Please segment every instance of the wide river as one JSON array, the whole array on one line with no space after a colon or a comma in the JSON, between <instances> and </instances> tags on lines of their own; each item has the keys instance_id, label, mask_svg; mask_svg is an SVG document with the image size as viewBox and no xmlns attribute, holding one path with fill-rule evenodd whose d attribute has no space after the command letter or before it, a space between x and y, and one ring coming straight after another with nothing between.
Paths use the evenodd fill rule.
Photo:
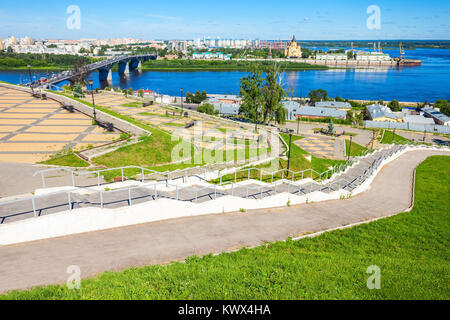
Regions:
<instances>
[{"instance_id":1,"label":"wide river","mask_svg":"<svg viewBox=\"0 0 450 320\"><path fill-rule=\"evenodd\" d=\"M400 101L416 102L433 101L440 99L450 100L450 49L417 49L407 51L405 57L424 61L422 66L397 68L367 69L338 69L283 72L280 78L282 84L286 89L293 88L295 96L306 96L310 90L321 88L327 90L331 97L340 97L352 99L389 100L396 99ZM239 71L225 71L213 72L209 71L189 72L177 72L135 71L126 78L120 78L118 74L114 71L112 86L118 86L122 88L145 89L153 90L162 94L179 95L181 87L186 91L192 92L197 90L220 94L224 93L236 95L239 91L239 79L247 74ZM0 80L15 83L26 82L29 78L27 71L0 71ZM38 77L48 75L45 71L35 71L32 76ZM398 50L383 50L393 57L398 56ZM96 87L101 87L96 72L93 76Z\"/></svg>"}]
</instances>

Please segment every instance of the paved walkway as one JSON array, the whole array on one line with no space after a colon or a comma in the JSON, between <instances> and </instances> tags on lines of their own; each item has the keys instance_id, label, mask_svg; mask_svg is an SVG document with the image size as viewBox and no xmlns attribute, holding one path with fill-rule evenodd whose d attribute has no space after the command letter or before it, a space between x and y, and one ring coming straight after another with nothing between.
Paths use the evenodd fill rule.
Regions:
<instances>
[{"instance_id":1,"label":"paved walkway","mask_svg":"<svg viewBox=\"0 0 450 320\"><path fill-rule=\"evenodd\" d=\"M59 103L51 99L43 100L34 98L28 93L0 86L0 161L32 163L44 160L56 152L65 148L84 149L89 146L96 146L105 144L119 138L119 132L110 133L103 129L92 124L92 120L84 114L77 112L72 113L62 109Z\"/></svg>"},{"instance_id":2,"label":"paved walkway","mask_svg":"<svg viewBox=\"0 0 450 320\"><path fill-rule=\"evenodd\" d=\"M15 245L0 247L0 291L4 291L48 284L65 283L69 274L65 274L68 266L79 265L83 279L108 270L119 270L130 267L165 263L176 260L181 260L194 254L199 255L226 251L242 247L259 245L266 241L283 240L290 236L295 236L345 225L401 212L410 206L412 177L413 169L428 156L443 153L438 151L413 151L405 154L385 167L376 178L368 191L350 199L324 202L288 207L251 211L244 213L221 214L177 219L82 234Z\"/></svg>"},{"instance_id":3,"label":"paved walkway","mask_svg":"<svg viewBox=\"0 0 450 320\"><path fill-rule=\"evenodd\" d=\"M0 161L0 198L9 197L13 198L18 195L30 194L43 186L40 174L33 177L34 173L40 170L49 169L49 167L35 164L4 162ZM68 186L72 186L71 174L63 170L59 170L46 175L45 181L48 188L55 187ZM97 182L97 177L94 175L84 175L75 177L77 185L95 185ZM101 175L101 183L105 182Z\"/></svg>"},{"instance_id":4,"label":"paved walkway","mask_svg":"<svg viewBox=\"0 0 450 320\"><path fill-rule=\"evenodd\" d=\"M340 133L344 132L356 134L353 138L353 141L363 146L367 146L372 140L373 132L369 130L365 130L349 127L351 126L346 126L334 124L335 132ZM316 128L328 129L328 123L306 123L302 122L298 124L293 122L287 122L283 127L287 128L292 129L297 133L297 129L299 129L299 135L312 134Z\"/></svg>"},{"instance_id":5,"label":"paved walkway","mask_svg":"<svg viewBox=\"0 0 450 320\"><path fill-rule=\"evenodd\" d=\"M301 148L315 156L321 158L325 158L332 159L334 155L335 145L335 139L328 137L316 135L304 135L303 139L296 140L295 143L297 145Z\"/></svg>"}]
</instances>

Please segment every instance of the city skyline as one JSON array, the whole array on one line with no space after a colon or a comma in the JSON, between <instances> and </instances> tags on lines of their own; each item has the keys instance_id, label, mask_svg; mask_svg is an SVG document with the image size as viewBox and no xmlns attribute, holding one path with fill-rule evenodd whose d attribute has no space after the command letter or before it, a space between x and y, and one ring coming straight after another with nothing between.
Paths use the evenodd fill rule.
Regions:
<instances>
[{"instance_id":1,"label":"city skyline","mask_svg":"<svg viewBox=\"0 0 450 320\"><path fill-rule=\"evenodd\" d=\"M287 1L280 5L265 1L247 1L243 3L232 0L225 5L198 0L194 5L178 0L172 1L170 5L157 2L130 4L100 1L93 3L82 0L75 3L63 3L56 1L47 1L44 12L41 4L29 1L22 2L20 6L15 3L4 3L0 9L0 37L5 38L12 34L18 37L28 36L33 39L44 39L117 38L130 37L140 39L191 39L207 37L216 37L236 39L252 38L257 39L290 39L294 33L298 40L393 40L397 39L414 40L450 39L450 25L446 18L450 11L450 3L440 0L430 0L426 5L421 1L380 1L372 2L348 1L337 3L327 0L323 1L319 4L302 1ZM67 9L72 5L80 9L80 28L67 28L67 21L74 12ZM368 28L367 21L374 13L367 8L375 5L380 11L378 28Z\"/></svg>"}]
</instances>

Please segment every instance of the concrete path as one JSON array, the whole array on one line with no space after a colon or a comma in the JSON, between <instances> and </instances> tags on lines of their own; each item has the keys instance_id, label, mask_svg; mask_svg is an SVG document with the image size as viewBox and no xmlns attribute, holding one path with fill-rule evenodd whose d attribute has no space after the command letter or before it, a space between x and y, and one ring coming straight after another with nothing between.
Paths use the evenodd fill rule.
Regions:
<instances>
[{"instance_id":1,"label":"concrete path","mask_svg":"<svg viewBox=\"0 0 450 320\"><path fill-rule=\"evenodd\" d=\"M340 133L344 131L350 133L357 134L353 137L353 141L363 146L367 146L372 140L373 132L369 130L365 130L349 127L351 126L346 126L334 124L335 132ZM308 123L300 122L299 124L292 122L287 122L283 127L293 129L297 135L297 129L299 129L299 135L312 134L315 128L319 128L328 129L328 123Z\"/></svg>"},{"instance_id":2,"label":"concrete path","mask_svg":"<svg viewBox=\"0 0 450 320\"><path fill-rule=\"evenodd\" d=\"M35 164L3 162L0 161L0 197L11 197L13 198L17 195L29 194L37 189L42 188L42 180L40 175L32 177L34 173L40 170L49 169L49 167ZM55 187L68 186L72 185L71 175L67 172L63 170L59 170L46 175L45 183L47 188ZM76 176L76 181L77 185L95 185L97 182L97 178L93 175ZM101 183L105 182L101 175Z\"/></svg>"},{"instance_id":3,"label":"concrete path","mask_svg":"<svg viewBox=\"0 0 450 320\"><path fill-rule=\"evenodd\" d=\"M237 249L241 247L259 245L266 241L283 240L290 236L295 236L336 227L402 212L411 205L412 174L415 167L428 156L447 153L436 151L412 151L403 155L382 169L368 191L350 199L324 202L288 207L223 214L184 218L145 224L8 246L0 247L0 292L48 284L65 283L69 275L66 272L68 265L78 265L81 269L83 279L108 270L119 270L130 267L165 263L176 260L181 260L194 254L199 255Z\"/></svg>"}]
</instances>

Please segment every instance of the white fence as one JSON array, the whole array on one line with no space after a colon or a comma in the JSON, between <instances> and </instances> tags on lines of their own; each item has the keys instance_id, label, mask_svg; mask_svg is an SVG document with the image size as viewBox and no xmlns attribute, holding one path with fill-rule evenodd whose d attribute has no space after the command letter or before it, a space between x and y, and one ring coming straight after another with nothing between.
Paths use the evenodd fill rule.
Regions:
<instances>
[{"instance_id":1,"label":"white fence","mask_svg":"<svg viewBox=\"0 0 450 320\"><path fill-rule=\"evenodd\" d=\"M366 128L373 128L394 129L399 129L416 131L432 133L450 134L450 126L436 125L415 124L411 123L384 122L380 122L368 120L364 121Z\"/></svg>"}]
</instances>

